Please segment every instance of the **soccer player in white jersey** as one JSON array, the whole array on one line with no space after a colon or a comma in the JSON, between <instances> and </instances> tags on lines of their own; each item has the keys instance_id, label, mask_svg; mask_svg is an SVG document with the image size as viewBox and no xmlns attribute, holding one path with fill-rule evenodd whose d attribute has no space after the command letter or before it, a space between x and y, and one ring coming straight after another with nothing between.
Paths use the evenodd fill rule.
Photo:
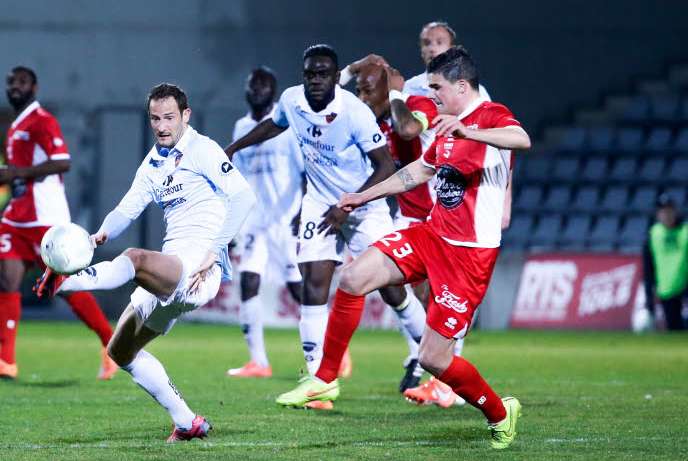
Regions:
<instances>
[{"instance_id":1,"label":"soccer player in white jersey","mask_svg":"<svg viewBox=\"0 0 688 461\"><path fill-rule=\"evenodd\" d=\"M185 93L177 86L164 83L153 88L148 97L148 112L156 143L140 165L131 187L117 207L106 216L100 228L92 238L96 245L101 245L121 234L144 210L152 200L163 209L166 231L161 252L135 248L128 249L113 260L95 264L72 276L58 276L47 269L37 287L38 296L82 290L114 289L132 280L138 285L120 319L108 347L109 356L159 403L167 410L174 422L174 430L167 440L172 442L206 437L211 427L205 418L192 412L170 379L161 363L143 348L153 339L168 332L180 315L203 305L216 296L222 278L231 278L231 268L227 252L228 243L236 234L255 202L255 197L241 174L228 160L218 144L197 132L188 124L191 113Z\"/></svg>"},{"instance_id":2,"label":"soccer player in white jersey","mask_svg":"<svg viewBox=\"0 0 688 461\"><path fill-rule=\"evenodd\" d=\"M308 370L311 375L318 369L323 353L322 346L327 322L329 289L335 267L343 262L343 251L346 244L354 257L363 252L380 235L393 227L388 207L384 200L372 202L350 214L335 207L342 193L364 189L393 173L394 168L385 140L370 109L355 96L337 85L339 78L338 59L334 50L326 45L313 45L304 52L303 70L304 84L289 88L282 93L272 119L265 120L249 133L226 148L227 154L231 156L238 150L274 137L290 127L296 135L303 153L307 182L307 191L303 199L300 223L298 260L304 281L299 329ZM412 329L412 336L420 337L423 311L420 302L401 287L388 287L380 290L381 296L395 311L407 328ZM282 403L281 395L276 402Z\"/></svg>"},{"instance_id":3,"label":"soccer player in white jersey","mask_svg":"<svg viewBox=\"0 0 688 461\"><path fill-rule=\"evenodd\" d=\"M237 377L271 377L272 371L267 357L264 341L261 306L258 294L261 282L268 268L278 270L289 291L296 301L300 302L302 279L296 261L296 234L302 195L303 177L303 161L299 146L292 131L288 130L274 138L236 152L232 159L236 167L244 176L257 196L258 202L242 229L242 241L244 246L239 267L240 276L241 304L239 314L241 326L250 354L250 361L241 367L229 369L226 375ZM265 66L251 71L246 83L246 100L250 107L250 112L236 122L232 140L237 140L249 132L259 123L273 116L277 82L274 73Z\"/></svg>"}]
</instances>

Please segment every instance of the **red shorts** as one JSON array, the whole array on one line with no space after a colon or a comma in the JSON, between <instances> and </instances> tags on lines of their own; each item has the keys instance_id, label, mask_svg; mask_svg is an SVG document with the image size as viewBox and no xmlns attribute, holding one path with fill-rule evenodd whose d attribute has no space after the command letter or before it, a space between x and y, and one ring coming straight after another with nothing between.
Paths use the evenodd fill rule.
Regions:
<instances>
[{"instance_id":1,"label":"red shorts","mask_svg":"<svg viewBox=\"0 0 688 461\"><path fill-rule=\"evenodd\" d=\"M477 248L451 245L432 231L428 223L423 223L417 226L391 233L372 244L394 261L404 275L406 283L411 283L428 278L430 293L426 324L435 331L445 337L459 339L465 336L472 322L473 314L485 295L499 251L499 248Z\"/></svg>"},{"instance_id":2,"label":"red shorts","mask_svg":"<svg viewBox=\"0 0 688 461\"><path fill-rule=\"evenodd\" d=\"M34 263L39 265L43 269L45 266L40 255L40 246L43 236L50 227L48 226L31 227L23 228L15 227L5 223L0 223L0 259L5 259L22 260L28 263Z\"/></svg>"}]
</instances>

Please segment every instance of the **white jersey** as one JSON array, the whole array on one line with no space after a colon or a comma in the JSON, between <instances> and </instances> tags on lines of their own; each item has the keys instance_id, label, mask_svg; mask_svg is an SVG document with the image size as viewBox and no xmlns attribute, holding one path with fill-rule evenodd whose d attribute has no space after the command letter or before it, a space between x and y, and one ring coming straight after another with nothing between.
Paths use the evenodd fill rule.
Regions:
<instances>
[{"instance_id":1,"label":"white jersey","mask_svg":"<svg viewBox=\"0 0 688 461\"><path fill-rule=\"evenodd\" d=\"M245 225L245 229L264 229L272 225L288 225L299 210L302 194L302 179L304 170L303 159L297 140L291 129L289 129L272 139L237 151L232 158L234 164L249 183L258 200ZM260 121L256 121L248 114L237 121L234 128L233 141L243 137L262 121L273 116L275 108Z\"/></svg>"},{"instance_id":2,"label":"white jersey","mask_svg":"<svg viewBox=\"0 0 688 461\"><path fill-rule=\"evenodd\" d=\"M422 73L411 78L404 83L403 92L407 94L424 96L429 97L431 96L431 90L429 86L427 71ZM481 97L487 101L491 101L490 96L483 85L479 85L479 92Z\"/></svg>"},{"instance_id":3,"label":"white jersey","mask_svg":"<svg viewBox=\"0 0 688 461\"><path fill-rule=\"evenodd\" d=\"M352 93L336 86L334 99L322 111L315 113L310 107L305 97L303 84L286 89L282 94L274 112L273 121L279 126L292 128L299 143L303 156L307 181L307 195L320 202L329 205L334 205L344 193L357 191L373 173L372 165L366 153L386 145L386 139L378 127L373 112ZM370 203L378 206L384 206L384 199Z\"/></svg>"},{"instance_id":4,"label":"white jersey","mask_svg":"<svg viewBox=\"0 0 688 461\"><path fill-rule=\"evenodd\" d=\"M115 209L131 220L135 220L152 200L163 209L166 231L162 249L163 253L174 253L192 248L201 255L210 250L220 249L220 262L226 279L229 275L230 267L226 256L228 240L223 242L230 217L227 202L235 194L250 187L241 174L230 162L221 147L209 138L200 134L189 126L174 148L170 150L153 147L147 155L138 169L131 187Z\"/></svg>"}]
</instances>

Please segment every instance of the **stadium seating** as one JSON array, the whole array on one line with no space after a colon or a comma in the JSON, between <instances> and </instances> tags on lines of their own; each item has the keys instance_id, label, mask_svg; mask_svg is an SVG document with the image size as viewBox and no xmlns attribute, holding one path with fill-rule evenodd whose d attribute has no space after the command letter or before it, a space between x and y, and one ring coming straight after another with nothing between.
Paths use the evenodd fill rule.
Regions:
<instances>
[{"instance_id":1,"label":"stadium seating","mask_svg":"<svg viewBox=\"0 0 688 461\"><path fill-rule=\"evenodd\" d=\"M546 127L540 142L535 142L534 153L519 158L515 172L514 216L511 227L504 234L504 249L516 248L531 251L618 251L638 253L641 249L653 217L656 199L660 193L668 193L682 211L688 204L688 78L687 65L668 68L665 77L637 81L632 91L625 94L609 94L598 107L582 109L574 113L569 124Z\"/></svg>"}]
</instances>

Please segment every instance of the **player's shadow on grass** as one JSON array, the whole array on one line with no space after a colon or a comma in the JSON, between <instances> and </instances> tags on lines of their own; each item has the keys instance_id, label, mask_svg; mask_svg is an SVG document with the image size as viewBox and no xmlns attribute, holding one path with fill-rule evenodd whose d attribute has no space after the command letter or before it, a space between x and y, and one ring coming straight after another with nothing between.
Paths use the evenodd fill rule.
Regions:
<instances>
[{"instance_id":1,"label":"player's shadow on grass","mask_svg":"<svg viewBox=\"0 0 688 461\"><path fill-rule=\"evenodd\" d=\"M48 388L54 389L59 388L63 388L74 387L79 385L79 380L75 379L64 379L66 380L46 381L18 381L17 384L23 387Z\"/></svg>"}]
</instances>

